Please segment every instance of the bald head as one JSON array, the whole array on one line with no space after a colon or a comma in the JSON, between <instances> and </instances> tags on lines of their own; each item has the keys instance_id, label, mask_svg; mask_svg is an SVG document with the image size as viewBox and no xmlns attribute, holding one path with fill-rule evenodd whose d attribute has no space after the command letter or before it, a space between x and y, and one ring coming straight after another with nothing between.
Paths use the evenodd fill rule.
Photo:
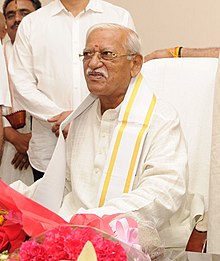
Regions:
<instances>
[{"instance_id":1,"label":"bald head","mask_svg":"<svg viewBox=\"0 0 220 261\"><path fill-rule=\"evenodd\" d=\"M90 34L94 31L99 30L104 30L102 31L109 30L116 31L118 30L122 32L126 35L126 41L123 43L122 44L124 48L128 50L132 53L136 53L141 54L141 42L139 36L132 30L124 26L118 24L110 23L99 23L101 24L96 24L91 27L90 28L87 32L87 34L86 38L88 38Z\"/></svg>"}]
</instances>

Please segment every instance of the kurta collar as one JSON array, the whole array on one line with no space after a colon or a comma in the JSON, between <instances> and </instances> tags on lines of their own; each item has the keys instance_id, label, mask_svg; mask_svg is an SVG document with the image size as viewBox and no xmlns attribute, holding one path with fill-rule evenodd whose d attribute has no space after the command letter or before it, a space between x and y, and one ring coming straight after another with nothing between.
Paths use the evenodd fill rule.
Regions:
<instances>
[{"instance_id":1,"label":"kurta collar","mask_svg":"<svg viewBox=\"0 0 220 261\"><path fill-rule=\"evenodd\" d=\"M103 12L103 8L101 2L103 1L99 0L90 0L85 10L87 10L85 11L91 10L95 12L99 12L101 13Z\"/></svg>"},{"instance_id":2,"label":"kurta collar","mask_svg":"<svg viewBox=\"0 0 220 261\"><path fill-rule=\"evenodd\" d=\"M114 109L107 109L109 110L105 111L103 115L101 115L101 106L100 101L101 100L97 99L97 110L96 112L98 120L113 121L117 120L118 117L120 112L121 106L121 104L120 104Z\"/></svg>"},{"instance_id":3,"label":"kurta collar","mask_svg":"<svg viewBox=\"0 0 220 261\"><path fill-rule=\"evenodd\" d=\"M61 2L60 0L56 0L53 2L51 14L52 16L56 15L62 11L68 12Z\"/></svg>"}]
</instances>

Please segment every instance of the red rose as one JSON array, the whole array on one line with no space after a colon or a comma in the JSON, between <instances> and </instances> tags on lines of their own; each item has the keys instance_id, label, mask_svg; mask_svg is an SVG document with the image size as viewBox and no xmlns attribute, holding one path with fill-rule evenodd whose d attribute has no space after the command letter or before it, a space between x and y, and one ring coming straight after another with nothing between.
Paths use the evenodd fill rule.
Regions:
<instances>
[{"instance_id":1,"label":"red rose","mask_svg":"<svg viewBox=\"0 0 220 261\"><path fill-rule=\"evenodd\" d=\"M1 252L7 249L9 252L13 252L16 248L20 247L21 243L25 240L26 236L25 232L22 229L22 228L21 224L12 222L11 220L6 220L3 225L0 226L0 252Z\"/></svg>"},{"instance_id":2,"label":"red rose","mask_svg":"<svg viewBox=\"0 0 220 261\"><path fill-rule=\"evenodd\" d=\"M9 245L10 244L9 239L7 235L3 229L2 230L2 226L0 226L0 253L8 249Z\"/></svg>"}]
</instances>

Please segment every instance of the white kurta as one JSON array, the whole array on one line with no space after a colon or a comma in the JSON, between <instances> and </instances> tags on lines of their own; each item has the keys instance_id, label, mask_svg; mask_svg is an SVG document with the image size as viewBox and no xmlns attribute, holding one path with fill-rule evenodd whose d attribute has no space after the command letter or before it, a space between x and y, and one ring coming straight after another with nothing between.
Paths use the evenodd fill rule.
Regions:
<instances>
[{"instance_id":1,"label":"white kurta","mask_svg":"<svg viewBox=\"0 0 220 261\"><path fill-rule=\"evenodd\" d=\"M187 174L187 156L185 142L179 124L179 119L176 112L168 105L158 101L143 148L136 175L132 191L106 202L104 206L100 208L96 208L95 202L103 170L113 131L116 125L120 107L113 110L108 110L101 117L100 113L99 102L97 99L94 104L73 121L67 140L67 190L71 191L66 197L60 213L66 217L72 215L78 211L86 212L87 208L89 213L93 212L100 215L107 214L133 212L141 223L150 220L154 222L166 247L183 247L186 243L190 230L189 226L188 211L185 204L184 198L186 190Z\"/></svg>"},{"instance_id":2,"label":"white kurta","mask_svg":"<svg viewBox=\"0 0 220 261\"><path fill-rule=\"evenodd\" d=\"M82 63L79 58L79 54L82 53L85 43L85 36L88 29L91 26L98 23L108 22L117 23L134 29L134 25L130 14L122 8L113 5L105 1L97 0L90 0L85 10L75 17L65 9L60 0L55 0L46 6L30 14L24 18L19 26L14 47L14 58L11 64L10 69L11 77L15 84L16 88L15 95L18 95L21 105L34 116L33 122L32 137L29 149L29 153L31 164L37 169L41 171L45 170L51 158L57 140L55 136L51 131L51 125L45 121L51 117L60 113L65 110L73 110L78 106L88 93L84 78L82 67Z\"/></svg>"},{"instance_id":3,"label":"white kurta","mask_svg":"<svg viewBox=\"0 0 220 261\"><path fill-rule=\"evenodd\" d=\"M5 60L4 55L3 47L1 43L0 44L0 91L0 105L8 106L10 107L11 105L10 92L9 90L8 77Z\"/></svg>"},{"instance_id":4,"label":"white kurta","mask_svg":"<svg viewBox=\"0 0 220 261\"><path fill-rule=\"evenodd\" d=\"M12 159L13 159L16 152L14 145L7 141L5 141L4 144L4 149L2 158L2 162L0 168L0 177L5 183L9 184L17 180L20 180L27 185L29 185L33 183L33 175L32 170L30 166L26 169L20 170L18 168L16 169L15 170L14 165L11 164ZM27 112L26 117L26 124L23 128L18 130L18 131L22 133L26 133L30 132L30 116ZM7 61L10 57L13 50L12 49L13 45L12 47L11 41L7 41L4 46L6 49ZM18 104L16 100L14 98L13 105L14 111L21 110L22 108ZM3 123L4 127L8 127L12 126L10 124L4 116L3 119ZM3 115L7 114L9 110L5 108L3 108Z\"/></svg>"}]
</instances>

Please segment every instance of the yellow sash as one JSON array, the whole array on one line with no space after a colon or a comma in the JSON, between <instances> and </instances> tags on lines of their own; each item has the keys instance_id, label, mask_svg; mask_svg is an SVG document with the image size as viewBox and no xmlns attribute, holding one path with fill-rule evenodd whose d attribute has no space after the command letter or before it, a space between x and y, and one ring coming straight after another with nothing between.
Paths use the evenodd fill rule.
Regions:
<instances>
[{"instance_id":1,"label":"yellow sash","mask_svg":"<svg viewBox=\"0 0 220 261\"><path fill-rule=\"evenodd\" d=\"M156 97L147 86L141 74L139 74L136 78L132 79L121 108L117 125L114 131L107 159L105 166L101 183L99 189L97 200L99 208L103 205L106 200L119 196L123 193L129 192L132 188L139 160L144 142L156 103Z\"/></svg>"}]
</instances>

